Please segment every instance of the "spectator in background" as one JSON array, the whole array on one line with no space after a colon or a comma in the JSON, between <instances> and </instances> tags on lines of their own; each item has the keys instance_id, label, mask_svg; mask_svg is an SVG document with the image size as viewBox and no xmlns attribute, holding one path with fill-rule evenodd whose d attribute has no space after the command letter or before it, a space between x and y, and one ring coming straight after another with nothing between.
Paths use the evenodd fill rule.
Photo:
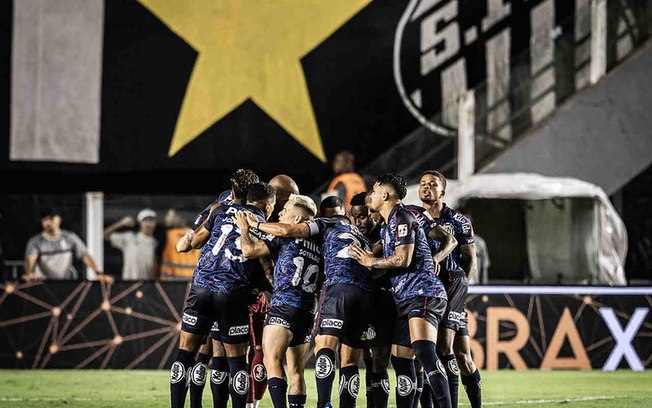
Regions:
<instances>
[{"instance_id":1,"label":"spectator in background","mask_svg":"<svg viewBox=\"0 0 652 408\"><path fill-rule=\"evenodd\" d=\"M161 261L160 276L162 280L188 280L192 279L193 273L199 257L200 250L191 250L187 252L180 252L176 250L176 245L180 238L182 238L191 227L184 216L182 207L177 206L167 210L164 221L167 228Z\"/></svg>"},{"instance_id":2,"label":"spectator in background","mask_svg":"<svg viewBox=\"0 0 652 408\"><path fill-rule=\"evenodd\" d=\"M337 195L344 203L345 209L348 213L351 207L350 200L356 194L367 190L366 185L362 177L354 169L355 157L351 152L345 150L336 154L332 162L334 177L327 189L325 195Z\"/></svg>"},{"instance_id":3,"label":"spectator in background","mask_svg":"<svg viewBox=\"0 0 652 408\"><path fill-rule=\"evenodd\" d=\"M31 281L41 279L78 279L78 273L73 264L73 256L83 260L84 264L94 271L100 281L107 283L113 282L113 278L101 272L94 259L87 250L85 244L77 234L60 228L62 220L60 211L55 208L43 208L40 213L41 223L43 231L29 239L25 251L24 280Z\"/></svg>"},{"instance_id":4,"label":"spectator in background","mask_svg":"<svg viewBox=\"0 0 652 408\"><path fill-rule=\"evenodd\" d=\"M488 269L491 265L491 264L486 243L484 239L474 231L475 247L477 262L477 266L476 273L471 276L469 280L469 285L484 285L488 284ZM466 216L473 225L472 215L469 208L465 207L460 207L458 212Z\"/></svg>"},{"instance_id":5,"label":"spectator in background","mask_svg":"<svg viewBox=\"0 0 652 408\"><path fill-rule=\"evenodd\" d=\"M158 258L156 254L158 241L153 236L156 226L156 213L151 209L147 208L140 211L137 216L137 220L139 224L139 229L137 232L131 231L115 232L122 228L131 228L135 226L135 222L134 218L130 216L126 216L104 229L104 239L110 241L112 246L122 251L123 257L122 280L146 280L155 279L158 274Z\"/></svg>"}]
</instances>

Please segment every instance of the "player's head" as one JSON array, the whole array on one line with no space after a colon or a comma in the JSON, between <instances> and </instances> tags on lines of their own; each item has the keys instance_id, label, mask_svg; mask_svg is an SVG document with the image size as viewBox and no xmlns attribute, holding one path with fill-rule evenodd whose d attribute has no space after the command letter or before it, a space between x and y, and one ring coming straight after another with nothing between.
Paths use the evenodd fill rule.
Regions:
<instances>
[{"instance_id":1,"label":"player's head","mask_svg":"<svg viewBox=\"0 0 652 408\"><path fill-rule=\"evenodd\" d=\"M424 203L431 204L437 202L443 198L445 194L447 182L445 177L440 172L433 170L426 170L421 177L419 187L419 198Z\"/></svg>"},{"instance_id":2,"label":"player's head","mask_svg":"<svg viewBox=\"0 0 652 408\"><path fill-rule=\"evenodd\" d=\"M320 204L319 211L320 216L325 217L331 217L335 215L345 215L345 211L344 204L343 200L336 196L328 196L322 200Z\"/></svg>"},{"instance_id":3,"label":"player's head","mask_svg":"<svg viewBox=\"0 0 652 408\"><path fill-rule=\"evenodd\" d=\"M244 202L247 198L248 189L251 184L259 182L259 176L251 170L247 169L237 169L233 174L232 178L230 179L233 195L234 200L241 202Z\"/></svg>"},{"instance_id":4,"label":"player's head","mask_svg":"<svg viewBox=\"0 0 652 408\"><path fill-rule=\"evenodd\" d=\"M59 231L61 223L61 212L59 208L55 207L45 207L40 210L39 214L42 227L44 231L51 234Z\"/></svg>"},{"instance_id":5,"label":"player's head","mask_svg":"<svg viewBox=\"0 0 652 408\"><path fill-rule=\"evenodd\" d=\"M362 192L353 196L350 201L351 208L350 211L350 216L354 225L359 229L362 234L366 234L373 229L376 223L375 219L371 217L366 202L367 192Z\"/></svg>"},{"instance_id":6,"label":"player's head","mask_svg":"<svg viewBox=\"0 0 652 408\"><path fill-rule=\"evenodd\" d=\"M367 206L370 216L374 221L375 223L379 223L382 222L382 216L379 211L374 209L370 207L371 203L371 196L372 190L368 190L366 193L365 200L365 205Z\"/></svg>"},{"instance_id":7,"label":"player's head","mask_svg":"<svg viewBox=\"0 0 652 408\"><path fill-rule=\"evenodd\" d=\"M350 151L344 150L337 153L334 157L332 164L333 168L333 173L338 176L339 174L353 172L354 168L355 156Z\"/></svg>"},{"instance_id":8,"label":"player's head","mask_svg":"<svg viewBox=\"0 0 652 408\"><path fill-rule=\"evenodd\" d=\"M275 203L275 199L276 193L274 188L267 183L261 182L256 182L249 186L247 194L247 203L260 209L265 213L265 218L269 218L273 211Z\"/></svg>"},{"instance_id":9,"label":"player's head","mask_svg":"<svg viewBox=\"0 0 652 408\"><path fill-rule=\"evenodd\" d=\"M378 177L371 191L369 208L379 211L386 203L392 206L404 198L407 193L407 182L403 177L395 173L388 173Z\"/></svg>"},{"instance_id":10,"label":"player's head","mask_svg":"<svg viewBox=\"0 0 652 408\"><path fill-rule=\"evenodd\" d=\"M310 197L303 195L291 194L288 199L283 208L279 214L279 221L283 223L294 224L314 218L317 213L316 205Z\"/></svg>"},{"instance_id":11,"label":"player's head","mask_svg":"<svg viewBox=\"0 0 652 408\"><path fill-rule=\"evenodd\" d=\"M270 218L272 221L278 220L278 216L281 210L283 209L291 194L299 194L299 189L295 181L290 177L284 174L279 174L272 178L269 183L276 191L276 202L273 214Z\"/></svg>"}]
</instances>

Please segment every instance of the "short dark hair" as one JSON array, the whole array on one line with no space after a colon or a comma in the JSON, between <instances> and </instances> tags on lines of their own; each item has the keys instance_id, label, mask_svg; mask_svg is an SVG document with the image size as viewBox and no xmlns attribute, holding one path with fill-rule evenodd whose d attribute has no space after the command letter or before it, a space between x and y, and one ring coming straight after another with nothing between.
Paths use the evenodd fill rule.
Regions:
<instances>
[{"instance_id":1,"label":"short dark hair","mask_svg":"<svg viewBox=\"0 0 652 408\"><path fill-rule=\"evenodd\" d=\"M234 198L240 200L247 199L247 195L249 186L255 183L259 182L259 178L257 174L251 170L247 169L239 169L234 172L232 177L230 180L232 189L234 193Z\"/></svg>"},{"instance_id":2,"label":"short dark hair","mask_svg":"<svg viewBox=\"0 0 652 408\"><path fill-rule=\"evenodd\" d=\"M342 199L336 196L328 196L322 200L319 207L321 213L325 208L329 208L344 207L344 203Z\"/></svg>"},{"instance_id":3,"label":"short dark hair","mask_svg":"<svg viewBox=\"0 0 652 408\"><path fill-rule=\"evenodd\" d=\"M445 192L447 184L447 181L443 174L435 170L427 170L422 173L421 178L425 175L432 175L439 178L440 182L442 183L443 189Z\"/></svg>"},{"instance_id":4,"label":"short dark hair","mask_svg":"<svg viewBox=\"0 0 652 408\"><path fill-rule=\"evenodd\" d=\"M407 183L404 177L398 174L394 173L388 173L378 177L376 182L382 185L391 185L399 197L399 199L403 199L407 194Z\"/></svg>"},{"instance_id":5,"label":"short dark hair","mask_svg":"<svg viewBox=\"0 0 652 408\"><path fill-rule=\"evenodd\" d=\"M366 192L361 192L356 194L351 198L350 203L351 206L365 206L366 204L366 200L367 192L365 191Z\"/></svg>"},{"instance_id":6,"label":"short dark hair","mask_svg":"<svg viewBox=\"0 0 652 408\"><path fill-rule=\"evenodd\" d=\"M275 198L276 192L274 188L267 183L263 182L257 182L250 185L247 192L247 202L260 202Z\"/></svg>"},{"instance_id":7,"label":"short dark hair","mask_svg":"<svg viewBox=\"0 0 652 408\"><path fill-rule=\"evenodd\" d=\"M40 219L42 219L47 217L58 216L56 215L61 216L61 211L58 207L54 206L48 206L40 209L39 212Z\"/></svg>"}]
</instances>

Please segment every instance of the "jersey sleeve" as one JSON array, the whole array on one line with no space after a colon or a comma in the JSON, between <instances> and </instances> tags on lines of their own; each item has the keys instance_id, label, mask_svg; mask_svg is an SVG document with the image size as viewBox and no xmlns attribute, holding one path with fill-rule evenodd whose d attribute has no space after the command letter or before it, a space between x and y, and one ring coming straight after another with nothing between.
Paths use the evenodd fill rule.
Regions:
<instances>
[{"instance_id":1,"label":"jersey sleeve","mask_svg":"<svg viewBox=\"0 0 652 408\"><path fill-rule=\"evenodd\" d=\"M324 232L328 226L330 219L324 218L316 218L318 219L309 220L305 222L309 229L309 235L312 236L318 235Z\"/></svg>"},{"instance_id":2,"label":"jersey sleeve","mask_svg":"<svg viewBox=\"0 0 652 408\"><path fill-rule=\"evenodd\" d=\"M216 209L211 212L206 221L204 224L204 228L209 231L211 231L215 222L216 219L219 212L219 211Z\"/></svg>"},{"instance_id":3,"label":"jersey sleeve","mask_svg":"<svg viewBox=\"0 0 652 408\"><path fill-rule=\"evenodd\" d=\"M36 255L40 254L39 253L39 249L37 243L37 237L32 237L28 242L26 246L25 252L25 256Z\"/></svg>"},{"instance_id":4,"label":"jersey sleeve","mask_svg":"<svg viewBox=\"0 0 652 408\"><path fill-rule=\"evenodd\" d=\"M211 210L215 207L219 206L219 203L213 202L203 210L199 213L197 215L194 220L192 225L192 229L195 230L203 224L208 218L211 213Z\"/></svg>"},{"instance_id":5,"label":"jersey sleeve","mask_svg":"<svg viewBox=\"0 0 652 408\"><path fill-rule=\"evenodd\" d=\"M416 219L408 210L403 211L397 211L395 215L394 231L390 232L394 234L395 240L395 247L402 245L411 244L415 243L417 229L421 227Z\"/></svg>"},{"instance_id":6,"label":"jersey sleeve","mask_svg":"<svg viewBox=\"0 0 652 408\"><path fill-rule=\"evenodd\" d=\"M115 232L110 235L110 242L112 246L116 248L121 249L125 248L125 247L127 243L127 234L129 234L129 232Z\"/></svg>"},{"instance_id":7,"label":"jersey sleeve","mask_svg":"<svg viewBox=\"0 0 652 408\"><path fill-rule=\"evenodd\" d=\"M424 231L426 236L431 232L431 230L435 228L436 222L432 216L424 209L420 207L414 206L406 207L412 214L415 218L419 224Z\"/></svg>"},{"instance_id":8,"label":"jersey sleeve","mask_svg":"<svg viewBox=\"0 0 652 408\"><path fill-rule=\"evenodd\" d=\"M265 234L260 238L267 247L271 255L275 258L284 242L284 238L274 236L270 234Z\"/></svg>"},{"instance_id":9,"label":"jersey sleeve","mask_svg":"<svg viewBox=\"0 0 652 408\"><path fill-rule=\"evenodd\" d=\"M456 222L455 225L455 237L458 242L458 245L471 244L475 242L474 238L474 234L471 222L467 217L459 213L454 216Z\"/></svg>"},{"instance_id":10,"label":"jersey sleeve","mask_svg":"<svg viewBox=\"0 0 652 408\"><path fill-rule=\"evenodd\" d=\"M81 258L85 256L88 251L86 246L79 236L73 233L70 234L70 239L72 242L75 252L76 258Z\"/></svg>"}]
</instances>

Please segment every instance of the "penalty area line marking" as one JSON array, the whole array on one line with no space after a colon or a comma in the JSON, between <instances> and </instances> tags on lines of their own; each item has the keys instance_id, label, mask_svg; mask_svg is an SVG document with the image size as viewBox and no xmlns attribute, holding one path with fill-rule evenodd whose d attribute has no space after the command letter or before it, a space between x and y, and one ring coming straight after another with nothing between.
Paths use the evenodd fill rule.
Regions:
<instances>
[{"instance_id":1,"label":"penalty area line marking","mask_svg":"<svg viewBox=\"0 0 652 408\"><path fill-rule=\"evenodd\" d=\"M554 399L547 399L527 400L505 401L499 401L483 402L483 405L488 405L486 406L495 405L520 404L526 405L529 404L547 404L566 403L579 402L599 400L611 400L616 398L613 396L589 396L585 397L568 398Z\"/></svg>"}]
</instances>

